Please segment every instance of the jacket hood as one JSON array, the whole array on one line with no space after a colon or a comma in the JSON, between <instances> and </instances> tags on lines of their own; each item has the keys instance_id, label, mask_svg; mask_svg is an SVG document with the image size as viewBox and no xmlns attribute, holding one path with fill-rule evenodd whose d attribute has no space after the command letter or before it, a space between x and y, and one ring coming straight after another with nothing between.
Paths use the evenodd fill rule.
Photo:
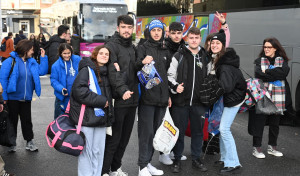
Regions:
<instances>
[{"instance_id":1,"label":"jacket hood","mask_svg":"<svg viewBox=\"0 0 300 176\"><path fill-rule=\"evenodd\" d=\"M65 43L65 39L61 39L57 34L55 35L54 35L50 38L49 43L57 42L60 43Z\"/></svg>"},{"instance_id":2,"label":"jacket hood","mask_svg":"<svg viewBox=\"0 0 300 176\"><path fill-rule=\"evenodd\" d=\"M96 70L96 66L93 61L89 58L84 58L86 59L82 59L79 63L79 67L78 70L79 72L82 68L86 67L89 67L94 70Z\"/></svg>"},{"instance_id":3,"label":"jacket hood","mask_svg":"<svg viewBox=\"0 0 300 176\"><path fill-rule=\"evenodd\" d=\"M127 39L124 38L120 36L119 32L116 31L112 37L111 37L110 41L112 41L126 47L128 47L132 45L132 37L130 37Z\"/></svg>"},{"instance_id":4,"label":"jacket hood","mask_svg":"<svg viewBox=\"0 0 300 176\"><path fill-rule=\"evenodd\" d=\"M237 68L239 68L240 64L240 60L239 56L238 56L233 48L227 48L225 54L221 57L216 65L216 67L220 66L221 65L229 65L233 66Z\"/></svg>"}]
</instances>

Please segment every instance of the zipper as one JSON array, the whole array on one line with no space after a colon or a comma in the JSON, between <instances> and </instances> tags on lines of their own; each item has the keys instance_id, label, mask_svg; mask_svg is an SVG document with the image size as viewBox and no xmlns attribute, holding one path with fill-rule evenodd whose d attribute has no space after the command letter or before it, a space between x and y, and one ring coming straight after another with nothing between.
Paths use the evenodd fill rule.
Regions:
<instances>
[{"instance_id":1,"label":"zipper","mask_svg":"<svg viewBox=\"0 0 300 176\"><path fill-rule=\"evenodd\" d=\"M193 95L194 91L195 79L195 63L196 57L195 59L196 54L194 57L194 61L193 68L194 66L193 75L193 81L192 92L190 102L190 106L192 106Z\"/></svg>"},{"instance_id":2,"label":"zipper","mask_svg":"<svg viewBox=\"0 0 300 176\"><path fill-rule=\"evenodd\" d=\"M24 100L27 100L25 99L26 97L26 90L27 76L27 72L26 65L26 61L24 62L25 66L25 70L26 76L25 83L25 87Z\"/></svg>"}]
</instances>

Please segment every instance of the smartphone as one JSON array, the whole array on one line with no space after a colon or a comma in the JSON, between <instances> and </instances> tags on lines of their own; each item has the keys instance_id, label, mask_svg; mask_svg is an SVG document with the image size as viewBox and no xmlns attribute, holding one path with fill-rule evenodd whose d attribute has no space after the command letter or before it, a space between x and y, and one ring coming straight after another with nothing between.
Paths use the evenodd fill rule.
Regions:
<instances>
[{"instance_id":1,"label":"smartphone","mask_svg":"<svg viewBox=\"0 0 300 176\"><path fill-rule=\"evenodd\" d=\"M65 88L63 91L64 96L65 95L69 93L68 92Z\"/></svg>"}]
</instances>

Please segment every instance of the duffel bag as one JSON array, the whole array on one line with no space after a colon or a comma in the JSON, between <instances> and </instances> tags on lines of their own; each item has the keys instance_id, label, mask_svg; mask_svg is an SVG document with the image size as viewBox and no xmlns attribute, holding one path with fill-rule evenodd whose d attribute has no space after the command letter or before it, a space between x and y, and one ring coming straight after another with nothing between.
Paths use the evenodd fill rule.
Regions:
<instances>
[{"instance_id":1,"label":"duffel bag","mask_svg":"<svg viewBox=\"0 0 300 176\"><path fill-rule=\"evenodd\" d=\"M67 107L66 112L58 117L48 125L46 132L46 137L49 147L53 148L53 147L60 152L75 156L79 156L81 153L85 145L85 137L84 133L80 131L85 110L85 105L82 105L81 108L80 115L78 123L77 128L76 127L69 117L70 104L69 102Z\"/></svg>"}]
</instances>

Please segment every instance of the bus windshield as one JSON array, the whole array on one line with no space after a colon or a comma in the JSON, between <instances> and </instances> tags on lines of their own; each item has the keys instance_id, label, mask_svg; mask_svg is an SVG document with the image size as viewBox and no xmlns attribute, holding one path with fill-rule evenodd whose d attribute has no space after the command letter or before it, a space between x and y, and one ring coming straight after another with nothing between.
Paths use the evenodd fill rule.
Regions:
<instances>
[{"instance_id":1,"label":"bus windshield","mask_svg":"<svg viewBox=\"0 0 300 176\"><path fill-rule=\"evenodd\" d=\"M103 42L112 36L116 30L117 26L117 17L121 15L127 14L127 6L125 5L120 5L98 4L82 4L83 23L81 27L81 36L84 41L92 43L97 42Z\"/></svg>"}]
</instances>

